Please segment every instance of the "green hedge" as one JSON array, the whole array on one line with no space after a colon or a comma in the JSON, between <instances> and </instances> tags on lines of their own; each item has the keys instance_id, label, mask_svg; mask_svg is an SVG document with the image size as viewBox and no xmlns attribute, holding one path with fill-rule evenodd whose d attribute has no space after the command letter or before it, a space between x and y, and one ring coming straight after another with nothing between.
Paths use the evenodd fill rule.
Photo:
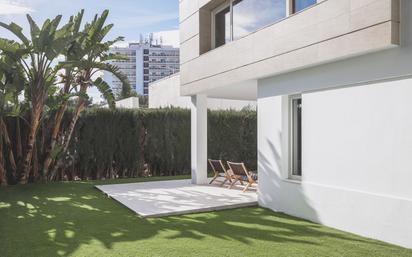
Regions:
<instances>
[{"instance_id":1,"label":"green hedge","mask_svg":"<svg viewBox=\"0 0 412 257\"><path fill-rule=\"evenodd\" d=\"M89 111L82 116L77 131L76 142L72 145L79 154L77 165L82 177L107 177L114 174L124 177L130 177L150 175L154 176L190 174L190 111L183 109L152 109L130 110L118 110L114 111L99 109L100 110ZM257 161L257 123L256 112L250 111L210 111L208 117L208 158L245 162L250 169L256 169Z\"/></svg>"},{"instance_id":2,"label":"green hedge","mask_svg":"<svg viewBox=\"0 0 412 257\"><path fill-rule=\"evenodd\" d=\"M59 172L58 179L65 177L70 180L76 177L83 179L94 179L124 177L181 175L190 174L190 111L185 109L173 109L150 109L128 110L119 109L113 111L106 109L95 109L87 110L79 120L72 142L69 149L70 154L65 163L65 167ZM250 169L256 169L257 157L256 111L211 111L208 115L208 158L245 162ZM46 142L38 145L39 166L43 163ZM63 126L70 121L71 114L69 110L65 115ZM40 135L48 134L49 126L43 126Z\"/></svg>"}]
</instances>

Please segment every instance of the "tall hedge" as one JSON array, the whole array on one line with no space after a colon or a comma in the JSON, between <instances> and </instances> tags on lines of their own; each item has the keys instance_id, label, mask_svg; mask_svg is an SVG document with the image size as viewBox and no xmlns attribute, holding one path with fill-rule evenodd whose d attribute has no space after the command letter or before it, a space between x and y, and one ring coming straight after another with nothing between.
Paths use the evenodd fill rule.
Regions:
<instances>
[{"instance_id":1,"label":"tall hedge","mask_svg":"<svg viewBox=\"0 0 412 257\"><path fill-rule=\"evenodd\" d=\"M185 109L173 109L150 109L128 110L119 109L114 111L106 109L94 109L86 111L79 120L70 149L70 156L65 162L66 166L60 171L58 179L73 179L77 177L84 179L93 179L126 177L175 175L190 174L190 111ZM245 162L250 169L256 169L257 161L257 126L256 111L208 111L208 158ZM38 145L40 164L47 142ZM70 110L65 115L64 123L70 121ZM43 126L40 135L48 133L48 126Z\"/></svg>"},{"instance_id":2,"label":"tall hedge","mask_svg":"<svg viewBox=\"0 0 412 257\"><path fill-rule=\"evenodd\" d=\"M210 111L208 117L208 157L211 158L237 162L244 162L250 170L257 170L257 116L255 111L242 111L238 112L234 111Z\"/></svg>"}]
</instances>

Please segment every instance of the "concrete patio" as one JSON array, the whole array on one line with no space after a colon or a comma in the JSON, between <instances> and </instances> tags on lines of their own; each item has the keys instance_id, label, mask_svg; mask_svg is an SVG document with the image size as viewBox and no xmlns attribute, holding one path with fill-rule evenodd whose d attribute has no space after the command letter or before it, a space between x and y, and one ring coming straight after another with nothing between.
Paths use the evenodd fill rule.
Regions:
<instances>
[{"instance_id":1,"label":"concrete patio","mask_svg":"<svg viewBox=\"0 0 412 257\"><path fill-rule=\"evenodd\" d=\"M255 188L250 191L244 193L238 188L230 189L216 185L193 185L190 180L173 180L171 181L163 181L126 184L109 185L95 186L108 196L119 202L137 214L141 217L157 217L210 211L252 206L257 206L257 194Z\"/></svg>"}]
</instances>

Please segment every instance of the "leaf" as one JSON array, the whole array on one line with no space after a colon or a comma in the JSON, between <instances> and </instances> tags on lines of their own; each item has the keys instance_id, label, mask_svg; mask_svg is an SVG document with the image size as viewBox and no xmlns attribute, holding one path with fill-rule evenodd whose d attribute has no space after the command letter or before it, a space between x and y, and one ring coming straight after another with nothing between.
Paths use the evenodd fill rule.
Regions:
<instances>
[{"instance_id":1,"label":"leaf","mask_svg":"<svg viewBox=\"0 0 412 257\"><path fill-rule=\"evenodd\" d=\"M20 49L20 45L16 42L15 41L2 38L0 38L0 50L4 52L5 53L12 54L16 54L19 49Z\"/></svg>"},{"instance_id":2,"label":"leaf","mask_svg":"<svg viewBox=\"0 0 412 257\"><path fill-rule=\"evenodd\" d=\"M129 57L125 55L115 54L110 53L108 54L104 54L100 59L100 61L104 62L109 61L117 61L126 60L126 62L129 58Z\"/></svg>"},{"instance_id":3,"label":"leaf","mask_svg":"<svg viewBox=\"0 0 412 257\"><path fill-rule=\"evenodd\" d=\"M108 84L101 78L97 78L93 83L94 85L99 91L108 103L110 109L114 109L116 104L115 99L115 97L112 90Z\"/></svg>"},{"instance_id":4,"label":"leaf","mask_svg":"<svg viewBox=\"0 0 412 257\"><path fill-rule=\"evenodd\" d=\"M30 42L27 38L22 32L22 28L13 22L9 24L9 25L2 22L0 22L0 27L2 27L10 31L11 32L22 41L24 45L28 48L30 47Z\"/></svg>"},{"instance_id":5,"label":"leaf","mask_svg":"<svg viewBox=\"0 0 412 257\"><path fill-rule=\"evenodd\" d=\"M30 31L32 40L34 45L37 45L38 42L36 42L40 32L40 29L36 23L28 13L27 15L27 19L30 25Z\"/></svg>"}]
</instances>

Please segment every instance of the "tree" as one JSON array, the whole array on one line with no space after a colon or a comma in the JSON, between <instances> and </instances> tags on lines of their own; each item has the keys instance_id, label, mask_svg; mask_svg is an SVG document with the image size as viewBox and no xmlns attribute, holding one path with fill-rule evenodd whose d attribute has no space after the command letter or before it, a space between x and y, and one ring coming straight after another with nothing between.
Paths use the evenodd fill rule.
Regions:
<instances>
[{"instance_id":1,"label":"tree","mask_svg":"<svg viewBox=\"0 0 412 257\"><path fill-rule=\"evenodd\" d=\"M53 66L58 56L64 52L64 49L68 48L73 40L68 30L73 25L69 24L58 29L61 19L61 15L55 17L53 20L47 19L40 29L29 14L27 18L30 25L30 39L23 34L21 27L14 23L6 24L0 21L0 26L10 31L21 41L19 51L26 55L20 55L16 62L24 73L28 83L25 92L31 107L30 112L30 127L26 145L26 149L23 160L23 165L20 172L20 184L26 184L28 180L37 132L43 112L45 99L47 97L48 91L55 83L55 78L58 71ZM2 50L7 51L7 46L4 45Z\"/></svg>"},{"instance_id":2,"label":"tree","mask_svg":"<svg viewBox=\"0 0 412 257\"><path fill-rule=\"evenodd\" d=\"M119 37L111 41L103 41L114 25L112 24L105 25L109 11L105 10L100 16L96 15L92 22L86 24L79 41L81 48L76 57L61 63L62 67L66 69L74 70L73 81L78 88L78 102L71 121L60 146L56 149L61 150L55 155L58 160L49 176L49 180L53 180L58 170L63 164L64 157L71 141L76 124L81 114L85 107L85 104L88 98L87 93L87 89L91 87L96 87L108 103L110 108L115 108L115 97L109 85L100 77L95 78L99 72L105 71L111 73L122 82L123 91L130 94L130 85L126 76L122 73L118 67L110 64L109 61L126 59L124 56L112 54L108 53L111 46L116 43L124 39Z\"/></svg>"},{"instance_id":3,"label":"tree","mask_svg":"<svg viewBox=\"0 0 412 257\"><path fill-rule=\"evenodd\" d=\"M7 178L6 159L4 156L4 152L8 152L8 159L9 165L12 171L11 174L14 178L16 175L17 167L9 134L4 118L10 116L16 117L20 116L21 110L21 106L18 100L18 97L21 93L24 87L26 81L22 71L16 63L16 59L19 58L19 54L18 49L20 48L19 44L12 41L8 41L0 40L0 44L8 44L7 51L8 52L0 51L0 185L8 185ZM3 46L3 50L7 48Z\"/></svg>"},{"instance_id":4,"label":"tree","mask_svg":"<svg viewBox=\"0 0 412 257\"><path fill-rule=\"evenodd\" d=\"M43 170L42 174L46 178L49 171L49 168L53 161L57 151L56 150L56 145L63 117L67 109L70 98L74 95L71 92L75 83L74 78L74 74L75 70L74 67L68 67L70 66L64 68L64 74L61 75L62 80L60 81L63 85L58 96L58 102L60 102L58 110L54 118L52 131L51 133L49 146L46 155L45 159L43 163ZM83 58L86 53L82 48L82 42L85 37L80 35L80 27L83 19L84 11L85 10L81 10L76 16L71 16L69 24L73 25L67 31L74 39L70 47L65 49L64 54L65 60L71 62Z\"/></svg>"}]
</instances>

